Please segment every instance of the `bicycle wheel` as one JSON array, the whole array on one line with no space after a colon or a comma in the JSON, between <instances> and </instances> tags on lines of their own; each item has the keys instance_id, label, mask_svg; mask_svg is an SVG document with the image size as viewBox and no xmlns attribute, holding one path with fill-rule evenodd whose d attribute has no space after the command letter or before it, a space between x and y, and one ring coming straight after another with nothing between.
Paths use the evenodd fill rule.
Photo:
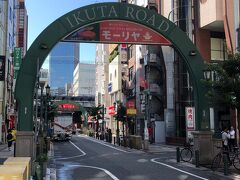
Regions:
<instances>
[{"instance_id":1,"label":"bicycle wheel","mask_svg":"<svg viewBox=\"0 0 240 180\"><path fill-rule=\"evenodd\" d=\"M213 160L211 165L211 169L214 171L218 169L220 166L222 159L222 154L220 153L216 155Z\"/></svg>"},{"instance_id":2,"label":"bicycle wheel","mask_svg":"<svg viewBox=\"0 0 240 180\"><path fill-rule=\"evenodd\" d=\"M186 147L182 149L181 152L180 151L182 161L187 162L189 162L192 158L192 152L188 147L187 149Z\"/></svg>"},{"instance_id":3,"label":"bicycle wheel","mask_svg":"<svg viewBox=\"0 0 240 180\"><path fill-rule=\"evenodd\" d=\"M233 161L233 165L235 168L236 169L240 171L240 153L237 153L234 157Z\"/></svg>"}]
</instances>

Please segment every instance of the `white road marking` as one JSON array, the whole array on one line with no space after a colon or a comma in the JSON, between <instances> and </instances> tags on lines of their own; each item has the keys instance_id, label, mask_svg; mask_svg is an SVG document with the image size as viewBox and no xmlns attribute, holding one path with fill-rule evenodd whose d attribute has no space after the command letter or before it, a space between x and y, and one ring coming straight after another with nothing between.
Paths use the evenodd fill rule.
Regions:
<instances>
[{"instance_id":1,"label":"white road marking","mask_svg":"<svg viewBox=\"0 0 240 180\"><path fill-rule=\"evenodd\" d=\"M81 152L82 152L83 155L85 155L87 154L76 145L71 141L69 141L71 144Z\"/></svg>"},{"instance_id":2,"label":"white road marking","mask_svg":"<svg viewBox=\"0 0 240 180\"><path fill-rule=\"evenodd\" d=\"M82 154L80 155L73 156L69 157L59 158L55 158L55 160L63 160L75 158L84 156L87 154L72 142L70 141L69 141L73 146L79 150Z\"/></svg>"},{"instance_id":3,"label":"white road marking","mask_svg":"<svg viewBox=\"0 0 240 180\"><path fill-rule=\"evenodd\" d=\"M91 168L101 170L105 172L107 174L114 180L120 180L109 171L105 169L93 166L79 165L78 166L87 168Z\"/></svg>"},{"instance_id":4,"label":"white road marking","mask_svg":"<svg viewBox=\"0 0 240 180\"><path fill-rule=\"evenodd\" d=\"M203 180L209 180L207 179L202 177L188 172L177 168L164 163L162 163L155 160L160 158L153 158L155 159L151 159L151 163L152 162L159 164L163 166L166 166L167 167L175 170L189 175Z\"/></svg>"},{"instance_id":5,"label":"white road marking","mask_svg":"<svg viewBox=\"0 0 240 180\"><path fill-rule=\"evenodd\" d=\"M71 166L76 166L80 167L89 168L97 169L103 171L114 180L120 180L115 176L109 171L105 169L98 167L93 166L81 165L73 165ZM68 159L78 157L85 156L86 154L86 153L71 141L68 141L83 154L76 156L75 156L64 158L59 158L56 160L64 159Z\"/></svg>"},{"instance_id":6,"label":"white road marking","mask_svg":"<svg viewBox=\"0 0 240 180\"><path fill-rule=\"evenodd\" d=\"M122 152L128 153L130 152L120 149L119 149L110 145L104 143L100 141L92 139L93 138L88 138L84 136L79 136L82 137L87 138L87 139L100 144L111 148Z\"/></svg>"}]
</instances>

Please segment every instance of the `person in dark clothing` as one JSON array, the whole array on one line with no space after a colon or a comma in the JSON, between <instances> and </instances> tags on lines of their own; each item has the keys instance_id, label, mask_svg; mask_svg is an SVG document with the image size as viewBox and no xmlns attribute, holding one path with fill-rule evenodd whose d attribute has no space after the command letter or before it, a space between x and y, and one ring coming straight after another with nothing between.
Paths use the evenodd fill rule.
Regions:
<instances>
[{"instance_id":1,"label":"person in dark clothing","mask_svg":"<svg viewBox=\"0 0 240 180\"><path fill-rule=\"evenodd\" d=\"M7 138L8 146L8 150L11 151L11 148L13 140L13 136L11 132L11 130L8 130Z\"/></svg>"}]
</instances>

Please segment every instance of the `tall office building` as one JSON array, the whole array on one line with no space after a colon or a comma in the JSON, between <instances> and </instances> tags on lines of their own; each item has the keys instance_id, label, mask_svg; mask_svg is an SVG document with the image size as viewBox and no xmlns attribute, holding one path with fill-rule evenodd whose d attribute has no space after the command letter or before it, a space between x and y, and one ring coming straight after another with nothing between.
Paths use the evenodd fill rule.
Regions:
<instances>
[{"instance_id":1,"label":"tall office building","mask_svg":"<svg viewBox=\"0 0 240 180\"><path fill-rule=\"evenodd\" d=\"M17 30L16 37L16 47L21 47L22 57L26 54L27 48L27 32L28 20L27 11L25 5L25 0L18 0L18 4L16 9L17 13L17 23L16 32Z\"/></svg>"},{"instance_id":2,"label":"tall office building","mask_svg":"<svg viewBox=\"0 0 240 180\"><path fill-rule=\"evenodd\" d=\"M95 74L96 68L95 64L87 64L79 63L76 67L74 71L73 93L74 96L83 96L94 97L95 95Z\"/></svg>"},{"instance_id":3,"label":"tall office building","mask_svg":"<svg viewBox=\"0 0 240 180\"><path fill-rule=\"evenodd\" d=\"M79 62L79 43L59 42L53 49L49 55L49 82L51 89L55 96L56 95L66 95L65 92L65 85L71 83L72 85L73 81L73 75L75 64Z\"/></svg>"},{"instance_id":4,"label":"tall office building","mask_svg":"<svg viewBox=\"0 0 240 180\"><path fill-rule=\"evenodd\" d=\"M14 75L13 72L13 56L15 47L19 45L15 43L17 38L15 34L18 34L17 27L18 18L17 9L21 9L18 5L19 1L15 0L7 0L5 1L0 1L0 65L1 63L0 70L0 108L0 142L4 142L7 129L14 126L14 102L13 89L14 91L13 82Z\"/></svg>"}]
</instances>

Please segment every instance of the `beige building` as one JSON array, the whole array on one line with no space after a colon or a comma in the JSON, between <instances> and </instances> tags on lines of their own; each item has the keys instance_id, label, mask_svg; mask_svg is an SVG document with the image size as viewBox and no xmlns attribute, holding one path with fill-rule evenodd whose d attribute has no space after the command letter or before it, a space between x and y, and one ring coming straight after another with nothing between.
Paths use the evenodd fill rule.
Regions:
<instances>
[{"instance_id":1,"label":"beige building","mask_svg":"<svg viewBox=\"0 0 240 180\"><path fill-rule=\"evenodd\" d=\"M96 69L95 64L89 64L79 63L74 70L73 77L73 96L95 96L95 76L94 76Z\"/></svg>"}]
</instances>

